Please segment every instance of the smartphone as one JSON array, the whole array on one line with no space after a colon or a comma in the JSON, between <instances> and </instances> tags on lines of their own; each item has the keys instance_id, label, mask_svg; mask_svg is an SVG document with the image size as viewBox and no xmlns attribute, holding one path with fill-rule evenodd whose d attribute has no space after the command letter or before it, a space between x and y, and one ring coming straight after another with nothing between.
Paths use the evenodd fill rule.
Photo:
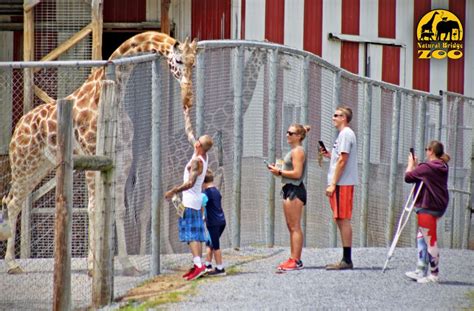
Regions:
<instances>
[{"instance_id":1,"label":"smartphone","mask_svg":"<svg viewBox=\"0 0 474 311\"><path fill-rule=\"evenodd\" d=\"M410 148L410 152L412 156L413 159L415 159L415 155L414 148Z\"/></svg>"},{"instance_id":2,"label":"smartphone","mask_svg":"<svg viewBox=\"0 0 474 311\"><path fill-rule=\"evenodd\" d=\"M263 161L267 166L267 167L271 164L266 160L264 159Z\"/></svg>"},{"instance_id":3,"label":"smartphone","mask_svg":"<svg viewBox=\"0 0 474 311\"><path fill-rule=\"evenodd\" d=\"M319 144L322 149L324 153L327 153L327 150L323 142L324 141L319 140Z\"/></svg>"}]
</instances>

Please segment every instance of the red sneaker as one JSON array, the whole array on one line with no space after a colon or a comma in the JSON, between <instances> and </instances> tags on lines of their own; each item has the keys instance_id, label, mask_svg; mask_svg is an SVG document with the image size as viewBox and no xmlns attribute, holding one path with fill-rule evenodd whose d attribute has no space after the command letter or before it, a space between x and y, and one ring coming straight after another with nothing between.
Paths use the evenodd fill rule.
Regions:
<instances>
[{"instance_id":1,"label":"red sneaker","mask_svg":"<svg viewBox=\"0 0 474 311\"><path fill-rule=\"evenodd\" d=\"M196 279L202 276L206 272L206 268L204 264L199 268L197 265L194 265L193 270L186 278L188 281Z\"/></svg>"},{"instance_id":2,"label":"red sneaker","mask_svg":"<svg viewBox=\"0 0 474 311\"><path fill-rule=\"evenodd\" d=\"M298 262L294 259L293 258L289 258L289 259L278 266L278 270L286 271L297 270L303 269L303 264L301 260Z\"/></svg>"},{"instance_id":3,"label":"red sneaker","mask_svg":"<svg viewBox=\"0 0 474 311\"><path fill-rule=\"evenodd\" d=\"M182 278L186 278L185 279L194 271L194 267L196 266L193 266L193 267L189 269L186 273L182 275Z\"/></svg>"}]
</instances>

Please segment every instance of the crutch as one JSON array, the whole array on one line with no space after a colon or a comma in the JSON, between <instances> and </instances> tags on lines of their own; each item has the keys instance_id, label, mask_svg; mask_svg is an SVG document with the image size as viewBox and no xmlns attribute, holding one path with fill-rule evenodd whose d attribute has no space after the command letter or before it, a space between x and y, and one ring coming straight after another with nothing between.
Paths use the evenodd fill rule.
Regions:
<instances>
[{"instance_id":1,"label":"crutch","mask_svg":"<svg viewBox=\"0 0 474 311\"><path fill-rule=\"evenodd\" d=\"M409 196L404 207L401 215L399 220L397 230L388 252L386 261L382 270L382 273L384 273L388 265L389 261L393 255L395 249L401 234L406 225L413 210L415 203L422 188L424 182L420 182L417 190L415 195L413 196L415 189L417 185L415 184L412 188Z\"/></svg>"}]
</instances>

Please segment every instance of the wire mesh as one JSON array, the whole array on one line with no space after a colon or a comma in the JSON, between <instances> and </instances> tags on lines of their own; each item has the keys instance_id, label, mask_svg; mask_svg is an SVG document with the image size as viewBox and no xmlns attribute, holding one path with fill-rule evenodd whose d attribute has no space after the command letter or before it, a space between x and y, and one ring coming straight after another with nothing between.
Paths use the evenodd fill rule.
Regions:
<instances>
[{"instance_id":1,"label":"wire mesh","mask_svg":"<svg viewBox=\"0 0 474 311\"><path fill-rule=\"evenodd\" d=\"M338 71L317 58L310 58L308 70L308 124L312 127L307 137L307 157L308 165L306 186L308 194L306 233L306 247L330 247L332 214L324 194L327 183L328 160L324 160L320 167L317 160L318 140L323 140L329 149L337 134L331 121L336 105L345 104L353 109L354 117L351 123L358 139L359 180L362 168L364 111L370 108L368 228L368 246L385 246L391 241L387 235L389 184L391 174L395 173L395 217L397 221L410 187L403 180L409 147L416 146L419 151L431 139L441 139L451 155L450 188L468 191L471 178L470 174L472 149L472 104L463 97L453 95L445 96L445 106L440 98L393 87ZM209 154L209 167L215 172L215 182L222 194L222 204L228 225L220 241L224 249L231 246L233 216L234 136L235 96L234 81L237 70L243 69L243 138L241 204L241 246L266 244L268 226L266 219L269 195L275 195L275 245L290 245L280 197L281 184L277 178L274 193L268 194L268 173L263 162L270 154L270 140L274 138L276 158L281 158L289 151L284 133L290 124L302 122L305 60L300 54L278 53L275 81L271 72L271 47L264 45L244 48L244 68L235 67L236 44L225 47L209 47L200 51L202 59L204 98L190 110L196 135L197 125L196 106L203 105L203 134L209 134L215 142ZM150 268L151 238L151 204L152 123L152 63L147 62L135 65L117 66L120 95L119 125L117 151L118 183L124 187L115 207L116 225L116 268L119 272L125 256L144 274L127 280L116 278L116 296L144 279ZM29 218L22 217L17 230L16 256L26 271L33 272L26 277L8 275L0 281L26 285L42 294L43 298L19 296L14 289L5 293L5 301L50 306L52 282L54 187L33 204ZM165 62L161 61L159 66L161 126L159 140L162 161L160 176L161 188L165 191L182 182L183 171L194 151L185 134L179 84L169 72ZM73 287L74 306L80 307L89 305L91 280L87 275L88 228L89 222L87 213L88 197L83 174L77 172L74 177L73 254L73 284L85 284L84 289ZM7 153L11 132L23 113L23 70L0 67L0 104L2 122L0 146L0 196L5 195L9 189L10 174ZM76 76L77 67L36 70L34 81L54 99L70 94L85 81ZM188 252L187 246L178 240L178 217L169 202L160 197L159 206L161 215L160 250L162 254ZM467 195L451 191L452 199L442 227L445 244L455 247L464 232L465 211L463 207L467 202ZM356 187L353 218L355 247L359 245L361 208L361 183ZM270 115L270 84L276 83L276 115L274 121ZM400 246L413 245L413 222L400 239ZM397 91L401 100L399 119L394 119L394 110L397 103ZM51 175L38 185L35 191L48 184ZM0 254L4 256L6 242L0 242ZM275 133L269 133L271 121L276 123ZM396 171L392 172L391 163L396 155ZM35 106L43 102L35 97ZM371 107L366 94L371 94ZM393 151L395 138L399 142ZM80 71L90 72L91 67Z\"/></svg>"}]
</instances>

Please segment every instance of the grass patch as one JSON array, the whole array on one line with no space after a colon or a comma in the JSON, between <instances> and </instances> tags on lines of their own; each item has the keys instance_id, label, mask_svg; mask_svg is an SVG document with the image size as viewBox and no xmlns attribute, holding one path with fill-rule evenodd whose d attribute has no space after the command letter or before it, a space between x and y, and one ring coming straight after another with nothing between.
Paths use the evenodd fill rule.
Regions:
<instances>
[{"instance_id":1,"label":"grass patch","mask_svg":"<svg viewBox=\"0 0 474 311\"><path fill-rule=\"evenodd\" d=\"M469 291L466 295L468 298L470 302L470 308L469 306L468 310L474 311L474 290L470 290L472 291Z\"/></svg>"},{"instance_id":2,"label":"grass patch","mask_svg":"<svg viewBox=\"0 0 474 311\"><path fill-rule=\"evenodd\" d=\"M174 303L182 301L186 296L195 295L197 291L197 284L200 280L189 282L181 278L179 274L165 275L161 275L145 282L142 285L132 289L125 295L117 300L124 305L119 309L126 311L132 310L137 311L145 311L151 308L170 303Z\"/></svg>"}]
</instances>

